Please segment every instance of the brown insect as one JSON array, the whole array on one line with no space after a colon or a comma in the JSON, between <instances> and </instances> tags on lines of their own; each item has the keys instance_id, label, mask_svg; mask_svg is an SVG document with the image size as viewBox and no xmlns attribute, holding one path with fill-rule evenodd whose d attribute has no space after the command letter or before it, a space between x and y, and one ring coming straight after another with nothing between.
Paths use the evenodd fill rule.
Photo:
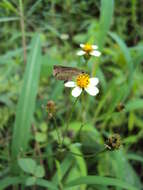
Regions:
<instances>
[{"instance_id":1,"label":"brown insect","mask_svg":"<svg viewBox=\"0 0 143 190\"><path fill-rule=\"evenodd\" d=\"M53 73L54 77L58 80L63 80L65 81L72 80L72 78L77 76L83 73L87 73L85 71L72 67L61 66L59 65L54 65L53 69Z\"/></svg>"}]
</instances>

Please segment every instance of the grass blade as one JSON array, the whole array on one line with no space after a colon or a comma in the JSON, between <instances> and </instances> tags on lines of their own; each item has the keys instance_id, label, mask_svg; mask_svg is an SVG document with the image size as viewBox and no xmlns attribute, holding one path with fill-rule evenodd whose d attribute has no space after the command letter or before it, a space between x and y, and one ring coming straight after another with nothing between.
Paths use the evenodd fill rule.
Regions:
<instances>
[{"instance_id":1,"label":"grass blade","mask_svg":"<svg viewBox=\"0 0 143 190\"><path fill-rule=\"evenodd\" d=\"M137 188L132 186L125 182L124 182L121 180L114 178L105 177L97 176L87 176L85 177L81 177L70 182L65 186L67 187L71 187L83 184L94 185L96 185L109 186L107 185L119 187L130 190L137 190Z\"/></svg>"},{"instance_id":2,"label":"grass blade","mask_svg":"<svg viewBox=\"0 0 143 190\"><path fill-rule=\"evenodd\" d=\"M141 162L143 163L143 157L134 153L135 154L132 153L131 153L127 154L127 156L128 160L132 160L136 161Z\"/></svg>"},{"instance_id":3,"label":"grass blade","mask_svg":"<svg viewBox=\"0 0 143 190\"><path fill-rule=\"evenodd\" d=\"M111 32L109 33L112 39L115 40L115 41L119 46L122 52L127 64L127 68L129 72L128 71L128 76L127 80L128 78L128 83L129 87L128 88L128 93L127 91L125 99L129 94L133 83L133 71L134 71L132 58L130 52L130 51L126 44L125 43L117 34Z\"/></svg>"},{"instance_id":4,"label":"grass blade","mask_svg":"<svg viewBox=\"0 0 143 190\"><path fill-rule=\"evenodd\" d=\"M20 19L17 17L2 17L4 18L0 18L0 22L6 22L18 20Z\"/></svg>"},{"instance_id":5,"label":"grass blade","mask_svg":"<svg viewBox=\"0 0 143 190\"><path fill-rule=\"evenodd\" d=\"M0 188L1 190L6 188L10 186L10 185L14 185L22 183L24 183L25 179L26 178L16 177L7 177L5 178L0 180Z\"/></svg>"},{"instance_id":6,"label":"grass blade","mask_svg":"<svg viewBox=\"0 0 143 190\"><path fill-rule=\"evenodd\" d=\"M66 158L65 156L65 158L61 164L60 167L61 172L62 170L60 178L61 182L64 177L68 172L68 169L69 171L72 165L73 165L74 161L72 157L68 155ZM54 175L52 179L52 182L56 185L57 185L59 181L58 180L58 170Z\"/></svg>"},{"instance_id":7,"label":"grass blade","mask_svg":"<svg viewBox=\"0 0 143 190\"><path fill-rule=\"evenodd\" d=\"M129 101L128 102L126 105L126 110L125 111L127 112L134 111L138 110L143 109L143 100L140 98L135 98L137 99L133 99Z\"/></svg>"},{"instance_id":8,"label":"grass blade","mask_svg":"<svg viewBox=\"0 0 143 190\"><path fill-rule=\"evenodd\" d=\"M108 0L101 0L101 8L100 13L101 11L99 25L99 30L97 34L97 43L99 47L99 48L101 51L105 43L106 37L108 33L112 20L114 7L114 0L106 1ZM92 75L95 76L96 70L98 70L96 65L94 64L93 63L92 71ZM103 77L105 75L102 75L102 80L104 80L104 85L105 83L105 81ZM99 73L101 74L102 72L99 67ZM105 86L104 87L105 89Z\"/></svg>"},{"instance_id":9,"label":"grass blade","mask_svg":"<svg viewBox=\"0 0 143 190\"><path fill-rule=\"evenodd\" d=\"M39 5L42 1L43 0L37 0L31 7L28 11L27 14L28 17L30 17L34 12Z\"/></svg>"},{"instance_id":10,"label":"grass blade","mask_svg":"<svg viewBox=\"0 0 143 190\"><path fill-rule=\"evenodd\" d=\"M101 3L101 13L100 18L99 29L98 40L98 44L100 49L104 46L105 40L111 24L112 20L113 13L114 7L114 0L106 1L108 0L102 0Z\"/></svg>"},{"instance_id":11,"label":"grass blade","mask_svg":"<svg viewBox=\"0 0 143 190\"><path fill-rule=\"evenodd\" d=\"M24 76L24 80L21 91L21 94L18 101L18 105L17 109L15 122L13 135L12 142L12 158L15 160L20 152L24 151L27 147L32 119L36 97L36 96L38 89L38 84L40 72L41 49L40 42L40 37L38 34L33 37L32 44L32 48L29 57L26 67L26 70Z\"/></svg>"},{"instance_id":12,"label":"grass blade","mask_svg":"<svg viewBox=\"0 0 143 190\"><path fill-rule=\"evenodd\" d=\"M43 187L48 188L52 190L57 190L59 189L55 186L57 185L55 185L51 182L47 180L43 179L37 179L36 184L37 185Z\"/></svg>"},{"instance_id":13,"label":"grass blade","mask_svg":"<svg viewBox=\"0 0 143 190\"><path fill-rule=\"evenodd\" d=\"M17 177L7 177L3 179L0 180L0 188L1 190L6 188L12 185L23 184L25 184L26 177L19 177L15 176ZM55 185L49 181L44 179L37 179L36 181L36 185L42 187L48 188L52 190L57 190L59 189L55 186L57 185Z\"/></svg>"}]
</instances>

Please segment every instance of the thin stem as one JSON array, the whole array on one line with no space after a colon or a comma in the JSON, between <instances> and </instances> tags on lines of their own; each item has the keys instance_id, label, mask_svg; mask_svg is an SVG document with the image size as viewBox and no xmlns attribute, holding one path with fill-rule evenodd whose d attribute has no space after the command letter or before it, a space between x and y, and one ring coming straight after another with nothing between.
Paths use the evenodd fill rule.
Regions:
<instances>
[{"instance_id":1,"label":"thin stem","mask_svg":"<svg viewBox=\"0 0 143 190\"><path fill-rule=\"evenodd\" d=\"M78 136L80 140L80 135L83 128L86 123L82 123L80 127L76 136L77 136L78 139Z\"/></svg>"},{"instance_id":2,"label":"thin stem","mask_svg":"<svg viewBox=\"0 0 143 190\"><path fill-rule=\"evenodd\" d=\"M22 0L19 0L20 15L20 21L22 36L22 43L24 55L23 54L24 58L24 64L26 64L27 57L26 46L25 30L24 18L23 9L23 5Z\"/></svg>"},{"instance_id":3,"label":"thin stem","mask_svg":"<svg viewBox=\"0 0 143 190\"><path fill-rule=\"evenodd\" d=\"M54 122L57 135L58 139L58 143L60 147L62 146L62 142L61 137L58 130L58 126L55 118L53 115L53 118Z\"/></svg>"},{"instance_id":4,"label":"thin stem","mask_svg":"<svg viewBox=\"0 0 143 190\"><path fill-rule=\"evenodd\" d=\"M98 155L106 151L106 148L104 148L104 149L98 152L92 154L88 154L84 155L73 152L69 151L69 153L73 154L73 155L82 157L86 158L90 158Z\"/></svg>"},{"instance_id":5,"label":"thin stem","mask_svg":"<svg viewBox=\"0 0 143 190\"><path fill-rule=\"evenodd\" d=\"M70 113L67 120L65 131L63 135L62 145L63 147L64 141L64 135L67 134L68 129L69 127L69 123L71 118L76 104L79 98L80 97L77 97L74 102Z\"/></svg>"},{"instance_id":6,"label":"thin stem","mask_svg":"<svg viewBox=\"0 0 143 190\"><path fill-rule=\"evenodd\" d=\"M78 135L80 139L80 134L82 130L83 126L84 128L86 116L85 103L85 95L83 91L82 98L82 123L78 131L77 136L78 138Z\"/></svg>"},{"instance_id":7,"label":"thin stem","mask_svg":"<svg viewBox=\"0 0 143 190\"><path fill-rule=\"evenodd\" d=\"M92 76L95 76L97 68L98 68L98 62L94 62L92 66Z\"/></svg>"},{"instance_id":8,"label":"thin stem","mask_svg":"<svg viewBox=\"0 0 143 190\"><path fill-rule=\"evenodd\" d=\"M86 59L88 58L84 58L85 62L84 65L84 69L88 72L89 71L88 68L88 62L90 58Z\"/></svg>"},{"instance_id":9,"label":"thin stem","mask_svg":"<svg viewBox=\"0 0 143 190\"><path fill-rule=\"evenodd\" d=\"M86 57L85 59L85 63L87 66L89 59L89 58L87 59Z\"/></svg>"},{"instance_id":10,"label":"thin stem","mask_svg":"<svg viewBox=\"0 0 143 190\"><path fill-rule=\"evenodd\" d=\"M35 143L35 151L39 156L40 160L40 164L43 165L42 155L39 144L36 140ZM34 125L33 123L32 125L32 129L34 137L35 136L37 131L35 126Z\"/></svg>"},{"instance_id":11,"label":"thin stem","mask_svg":"<svg viewBox=\"0 0 143 190\"><path fill-rule=\"evenodd\" d=\"M86 103L85 97L85 93L83 91L82 98L82 110L83 110L82 114L83 112L82 117L82 122L83 124L86 118L86 112L85 101Z\"/></svg>"},{"instance_id":12,"label":"thin stem","mask_svg":"<svg viewBox=\"0 0 143 190\"><path fill-rule=\"evenodd\" d=\"M72 154L72 155L86 158L91 158L105 152L109 150L105 147L105 148L100 151L97 152L92 154L84 154L86 155L82 154L81 154L67 150L64 152L68 153ZM58 155L58 153L56 153L54 154L48 155L48 157L52 157L54 157ZM47 157L47 156L47 155L43 155L43 159L45 157ZM39 158L39 156L35 156L34 158Z\"/></svg>"}]
</instances>

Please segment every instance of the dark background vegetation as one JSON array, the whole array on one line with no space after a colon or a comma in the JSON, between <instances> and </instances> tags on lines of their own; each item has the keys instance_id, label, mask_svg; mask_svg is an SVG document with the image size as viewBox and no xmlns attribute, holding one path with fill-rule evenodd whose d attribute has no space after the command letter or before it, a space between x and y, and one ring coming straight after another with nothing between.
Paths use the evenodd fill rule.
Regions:
<instances>
[{"instance_id":1,"label":"dark background vegetation","mask_svg":"<svg viewBox=\"0 0 143 190\"><path fill-rule=\"evenodd\" d=\"M73 0L23 0L21 8L20 1L12 0L1 0L0 3L0 112L0 179L0 189L12 189L11 183L14 189L45 189L43 188L54 189L48 186L48 181L60 189L64 189L69 182L82 176L87 176L87 179L83 179L84 182L78 181L79 186L70 187L72 190L85 189L95 189L99 190L118 189L142 189L143 171L142 165L143 161L143 110L143 86L142 64L143 56L143 0L119 0L114 1L114 9L110 20L107 18L112 10L107 4L107 0L91 0L85 1L81 0L77 1ZM90 97L86 94L86 100L83 106L81 100L77 103L70 122L68 135L65 138L65 145L66 151L57 150L57 137L54 120L50 118L45 108L48 101L54 101L56 112L55 118L60 132L64 128L67 118L67 113L70 112L74 99L70 94L70 89L65 89L63 83L55 79L52 75L52 71L53 65L61 65L77 67L84 63L84 58L79 58L76 54L80 43L85 43L87 42L98 44L102 54L100 58L91 58L87 67L89 72L99 77L100 82L99 86L100 92L96 98ZM37 47L31 45L31 40L36 32L39 34L42 45L41 65L40 78L35 80L39 81L38 91L36 96L34 113L30 123L31 129L28 133L29 138L28 146L23 153L18 153L16 159L22 159L18 162L20 175L11 170L13 166L13 156L17 154L11 146L19 143L18 136L18 130L25 132L28 118L24 119L25 128L16 130L15 118L22 118L22 111L19 117L17 109L17 104L23 88L23 78L26 80L30 75L34 77L34 73L26 73L25 68L28 64L28 54ZM107 151L98 155L99 150L102 150L107 139L114 133L118 133L121 137L122 145L119 150ZM39 166L41 166L36 177L35 170L25 169L25 165L32 165L34 161ZM77 134L84 118L86 123L80 135ZM89 153L97 153L95 157L88 158L83 157ZM119 112L117 109L122 104L126 107ZM95 176L91 183L88 177L91 175ZM83 156L76 156L69 152L75 152ZM113 181L108 181L105 177L113 178ZM22 51L25 46L27 51ZM25 24L23 34L23 22ZM18 109L22 110L22 104ZM31 160L22 160L28 158ZM28 188L26 185L32 185Z\"/></svg>"}]
</instances>

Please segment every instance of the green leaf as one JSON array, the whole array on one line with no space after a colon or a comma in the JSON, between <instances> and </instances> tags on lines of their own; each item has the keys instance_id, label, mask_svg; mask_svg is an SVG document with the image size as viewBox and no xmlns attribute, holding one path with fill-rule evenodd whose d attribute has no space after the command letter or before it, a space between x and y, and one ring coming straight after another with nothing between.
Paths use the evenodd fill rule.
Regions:
<instances>
[{"instance_id":1,"label":"green leaf","mask_svg":"<svg viewBox=\"0 0 143 190\"><path fill-rule=\"evenodd\" d=\"M26 181L25 177L22 178L18 176L19 177L7 177L3 179L0 180L0 189L2 190L10 186L11 185L21 184L25 184L25 179ZM41 179L39 178L38 180L37 178L35 183L37 186L49 188L51 190L58 190L57 186L54 185L54 184L47 180ZM35 180L33 179L31 179L31 182Z\"/></svg>"},{"instance_id":2,"label":"green leaf","mask_svg":"<svg viewBox=\"0 0 143 190\"><path fill-rule=\"evenodd\" d=\"M104 153L104 158L102 155L99 159L99 163L98 167L99 173L100 175L113 176L127 183L140 189L141 185L141 184L140 180L135 171L131 165L128 161L126 157L126 155L124 151L123 151L121 147L120 150L111 152L108 152ZM129 174L131 175L128 175Z\"/></svg>"},{"instance_id":3,"label":"green leaf","mask_svg":"<svg viewBox=\"0 0 143 190\"><path fill-rule=\"evenodd\" d=\"M48 136L44 133L40 132L36 132L35 138L37 142L45 142L47 137Z\"/></svg>"},{"instance_id":4,"label":"green leaf","mask_svg":"<svg viewBox=\"0 0 143 190\"><path fill-rule=\"evenodd\" d=\"M123 180L127 183L136 187L139 189L140 189L141 185L140 179L139 178L135 171L131 165L128 161L126 157L126 155L122 149L120 149L120 150L112 152L111 153L109 156L109 158L112 163L113 169L116 174L116 177L119 179ZM127 175L130 174L129 176Z\"/></svg>"},{"instance_id":5,"label":"green leaf","mask_svg":"<svg viewBox=\"0 0 143 190\"><path fill-rule=\"evenodd\" d=\"M143 109L143 99L133 99L129 101L126 105L126 110L124 111L128 111L126 112L136 110Z\"/></svg>"},{"instance_id":6,"label":"green leaf","mask_svg":"<svg viewBox=\"0 0 143 190\"><path fill-rule=\"evenodd\" d=\"M44 166L40 166L40 165L36 167L35 174L34 174L37 178L41 178L44 177L45 173L45 171L43 167Z\"/></svg>"},{"instance_id":7,"label":"green leaf","mask_svg":"<svg viewBox=\"0 0 143 190\"><path fill-rule=\"evenodd\" d=\"M32 42L32 46L28 59L25 72L24 75L24 79L21 91L20 97L19 97L17 109L15 122L13 135L12 142L12 155L13 161L14 163L20 151L22 152L26 150L28 144L30 133L30 129L33 115L34 111L36 97L38 89L38 84L40 72L41 58L41 52L40 37L38 34L33 37Z\"/></svg>"},{"instance_id":8,"label":"green leaf","mask_svg":"<svg viewBox=\"0 0 143 190\"><path fill-rule=\"evenodd\" d=\"M28 177L26 180L25 184L28 186L35 185L36 181L36 177Z\"/></svg>"},{"instance_id":9,"label":"green leaf","mask_svg":"<svg viewBox=\"0 0 143 190\"><path fill-rule=\"evenodd\" d=\"M21 183L21 184L24 183L25 179L26 178L16 177L7 177L5 178L0 180L0 189L3 190L11 185L15 185Z\"/></svg>"},{"instance_id":10,"label":"green leaf","mask_svg":"<svg viewBox=\"0 0 143 190\"><path fill-rule=\"evenodd\" d=\"M104 46L105 40L111 24L112 20L113 13L114 7L114 0L106 1L108 0L101 0L101 13L100 18L99 29L98 38L97 36L99 48L102 48Z\"/></svg>"},{"instance_id":11,"label":"green leaf","mask_svg":"<svg viewBox=\"0 0 143 190\"><path fill-rule=\"evenodd\" d=\"M55 162L56 166L56 169L57 173L56 171L57 175L57 180L58 184L60 184L62 179L62 175L63 177L62 172L60 165L60 163L57 159Z\"/></svg>"},{"instance_id":12,"label":"green leaf","mask_svg":"<svg viewBox=\"0 0 143 190\"><path fill-rule=\"evenodd\" d=\"M47 180L41 179L37 179L36 184L39 186L49 188L51 190L58 190L57 186L49 181Z\"/></svg>"},{"instance_id":13,"label":"green leaf","mask_svg":"<svg viewBox=\"0 0 143 190\"><path fill-rule=\"evenodd\" d=\"M59 181L59 180L63 180L62 179L68 172L68 170L69 172L72 165L73 165L74 161L73 157L71 155L67 155L63 161L60 166L61 167L56 169L58 169L54 175L52 179L52 182L57 185L58 185ZM61 174L59 177L59 173L62 173ZM58 178L60 177L60 179ZM59 171L60 169L60 172Z\"/></svg>"},{"instance_id":14,"label":"green leaf","mask_svg":"<svg viewBox=\"0 0 143 190\"><path fill-rule=\"evenodd\" d=\"M86 163L83 157L81 156L77 156L75 155L74 157L74 153L77 154L82 155L81 151L74 145L71 145L69 148L70 150L73 154L73 156L75 160L75 167L72 167L72 169L69 173L68 179L63 181L66 183L68 181L70 181L76 177L79 177L87 175L87 170ZM86 189L86 185L81 185L80 188L82 189Z\"/></svg>"},{"instance_id":15,"label":"green leaf","mask_svg":"<svg viewBox=\"0 0 143 190\"><path fill-rule=\"evenodd\" d=\"M46 133L46 132L48 128L47 124L44 122L42 124L41 122L40 129L41 131Z\"/></svg>"},{"instance_id":16,"label":"green leaf","mask_svg":"<svg viewBox=\"0 0 143 190\"><path fill-rule=\"evenodd\" d=\"M136 143L137 143L138 139L138 135L131 135L129 136L125 138L124 137L123 143L127 144L131 144L129 145Z\"/></svg>"},{"instance_id":17,"label":"green leaf","mask_svg":"<svg viewBox=\"0 0 143 190\"><path fill-rule=\"evenodd\" d=\"M9 0L2 0L3 4L3 5L5 8L5 9L13 12L17 14L18 13L17 9L13 6L13 2L12 4Z\"/></svg>"},{"instance_id":18,"label":"green leaf","mask_svg":"<svg viewBox=\"0 0 143 190\"><path fill-rule=\"evenodd\" d=\"M43 0L39 0L35 1L32 5L28 11L27 9L27 15L30 19L30 17L34 12L39 5L42 1Z\"/></svg>"},{"instance_id":19,"label":"green leaf","mask_svg":"<svg viewBox=\"0 0 143 190\"><path fill-rule=\"evenodd\" d=\"M126 44L125 43L117 34L111 32L109 33L113 40L117 41L116 42L119 46L122 52L127 64L128 80L128 88L125 96L126 98L129 94L133 83L133 75L134 71L133 66L133 61L131 56L130 51Z\"/></svg>"},{"instance_id":20,"label":"green leaf","mask_svg":"<svg viewBox=\"0 0 143 190\"><path fill-rule=\"evenodd\" d=\"M81 177L74 180L70 182L65 186L67 187L71 187L83 184L93 185L97 185L108 186L108 185L112 186L119 187L130 190L139 190L135 187L134 187L127 183L121 180L114 178L105 177L97 176L87 176L85 177Z\"/></svg>"},{"instance_id":21,"label":"green leaf","mask_svg":"<svg viewBox=\"0 0 143 190\"><path fill-rule=\"evenodd\" d=\"M143 58L143 53L142 55L143 49L143 45L141 44L138 45L130 48L130 50L133 55L133 59L136 66L137 66L142 62Z\"/></svg>"},{"instance_id":22,"label":"green leaf","mask_svg":"<svg viewBox=\"0 0 143 190\"><path fill-rule=\"evenodd\" d=\"M18 20L20 19L17 17L2 17L4 18L0 18L0 22L6 22Z\"/></svg>"},{"instance_id":23,"label":"green leaf","mask_svg":"<svg viewBox=\"0 0 143 190\"><path fill-rule=\"evenodd\" d=\"M35 172L36 167L36 163L33 159L27 158L22 158L18 160L18 163L20 167L23 171L27 173L34 174Z\"/></svg>"},{"instance_id":24,"label":"green leaf","mask_svg":"<svg viewBox=\"0 0 143 190\"><path fill-rule=\"evenodd\" d=\"M116 34L112 32L111 32L108 34L112 37L113 41L114 39L115 41L119 46L123 54L127 64L128 64L128 68L130 69L131 72L133 70L132 66L133 68L133 65L132 59L129 49L123 40Z\"/></svg>"},{"instance_id":25,"label":"green leaf","mask_svg":"<svg viewBox=\"0 0 143 190\"><path fill-rule=\"evenodd\" d=\"M128 127L129 131L132 131L134 127L135 121L135 116L134 112L130 112L129 114L128 121Z\"/></svg>"},{"instance_id":26,"label":"green leaf","mask_svg":"<svg viewBox=\"0 0 143 190\"><path fill-rule=\"evenodd\" d=\"M127 153L127 158L130 160L138 161L143 163L143 156L137 155L138 154L129 153L128 155Z\"/></svg>"}]
</instances>

